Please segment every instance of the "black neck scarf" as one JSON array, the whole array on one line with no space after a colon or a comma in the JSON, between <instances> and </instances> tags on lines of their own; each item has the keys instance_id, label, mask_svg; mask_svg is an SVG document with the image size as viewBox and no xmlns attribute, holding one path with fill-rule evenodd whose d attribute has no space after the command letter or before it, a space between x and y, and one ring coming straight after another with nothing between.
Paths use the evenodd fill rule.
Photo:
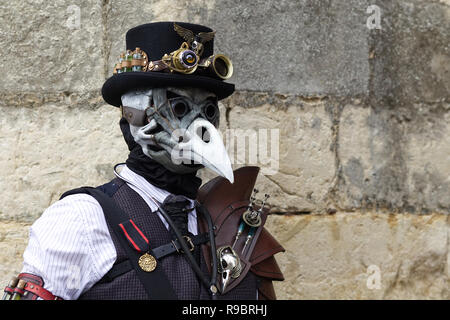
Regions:
<instances>
[{"instance_id":1,"label":"black neck scarf","mask_svg":"<svg viewBox=\"0 0 450 320\"><path fill-rule=\"evenodd\" d=\"M130 130L129 125L125 118L120 119L120 127L130 152L126 164L129 169L143 177L150 183L173 194L186 196L191 199L195 199L202 180L196 176L196 172L185 174L180 174L172 172L157 162L153 160L144 154L140 145L135 142Z\"/></svg>"}]
</instances>

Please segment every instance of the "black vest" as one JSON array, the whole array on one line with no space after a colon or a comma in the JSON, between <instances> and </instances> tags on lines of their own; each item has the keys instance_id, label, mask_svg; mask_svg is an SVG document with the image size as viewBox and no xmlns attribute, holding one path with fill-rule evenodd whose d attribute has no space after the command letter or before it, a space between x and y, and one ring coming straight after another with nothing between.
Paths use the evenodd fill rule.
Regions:
<instances>
[{"instance_id":1,"label":"black vest","mask_svg":"<svg viewBox=\"0 0 450 320\"><path fill-rule=\"evenodd\" d=\"M122 180L114 179L111 183L117 184L112 198L121 209L131 218L147 237L152 249L171 242L171 235L157 214L151 210L144 200ZM168 278L178 298L182 300L210 299L210 295L200 282L183 254L175 253L163 258L159 262ZM79 299L104 300L132 300L149 299L144 288L133 269L119 276L108 282L103 279L81 295ZM248 300L256 298L258 279L253 273L249 272L240 284L224 295L219 295L219 299L237 300L242 299ZM108 225L109 231L117 253L115 265L128 259L110 225ZM201 267L204 273L208 272L202 252L198 250Z\"/></svg>"}]
</instances>

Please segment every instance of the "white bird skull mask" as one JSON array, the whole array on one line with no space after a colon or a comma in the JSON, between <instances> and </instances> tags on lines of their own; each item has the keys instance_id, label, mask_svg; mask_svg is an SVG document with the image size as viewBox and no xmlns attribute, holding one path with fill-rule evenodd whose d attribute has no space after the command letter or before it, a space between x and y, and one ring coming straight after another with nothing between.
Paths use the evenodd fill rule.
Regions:
<instances>
[{"instance_id":1,"label":"white bird skull mask","mask_svg":"<svg viewBox=\"0 0 450 320\"><path fill-rule=\"evenodd\" d=\"M198 88L168 88L152 88L135 90L128 92L121 97L123 109L123 115L127 120L130 126L130 131L136 143L140 145L144 154L162 165L172 172L183 174L193 172L203 167L209 168L233 183L234 179L230 160L228 156L221 137L217 129L219 122L219 112L217 98L214 94Z\"/></svg>"}]
</instances>

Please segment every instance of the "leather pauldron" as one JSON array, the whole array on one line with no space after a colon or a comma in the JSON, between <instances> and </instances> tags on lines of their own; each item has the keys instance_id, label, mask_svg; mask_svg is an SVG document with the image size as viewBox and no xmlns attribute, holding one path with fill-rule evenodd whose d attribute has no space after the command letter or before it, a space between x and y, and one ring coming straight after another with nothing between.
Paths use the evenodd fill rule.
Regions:
<instances>
[{"instance_id":1,"label":"leather pauldron","mask_svg":"<svg viewBox=\"0 0 450 320\"><path fill-rule=\"evenodd\" d=\"M243 214L250 202L250 197L254 187L259 170L259 167L244 167L234 171L235 182L231 185L225 178L217 177L200 188L197 200L208 210L212 218L215 230L216 247L232 245ZM286 251L264 227L269 209L265 207L261 214L262 221L248 247L243 254L241 252L245 242L248 229L241 235L234 248L239 255L242 268L241 275L230 283L225 291L226 292L236 287L250 270L260 278L259 295L260 299L276 299L275 293L273 289L272 281L283 281L284 277L274 257L276 253ZM211 264L208 245L203 245L203 252L209 268ZM200 219L199 226L201 231L205 232L208 228L204 220Z\"/></svg>"}]
</instances>

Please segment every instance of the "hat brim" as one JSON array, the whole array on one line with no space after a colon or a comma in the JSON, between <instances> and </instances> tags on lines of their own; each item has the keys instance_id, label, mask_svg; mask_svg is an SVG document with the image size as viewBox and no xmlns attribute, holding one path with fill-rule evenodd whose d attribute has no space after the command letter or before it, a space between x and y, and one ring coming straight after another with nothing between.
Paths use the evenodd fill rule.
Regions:
<instances>
[{"instance_id":1,"label":"hat brim","mask_svg":"<svg viewBox=\"0 0 450 320\"><path fill-rule=\"evenodd\" d=\"M102 88L102 96L107 103L117 107L121 106L121 96L125 93L131 90L146 87L163 87L167 86L180 87L191 87L202 88L211 92L215 93L219 100L223 99L229 96L234 92L235 88L234 84L229 83L209 77L196 75L190 75L156 72L127 72L123 73L117 74L106 80Z\"/></svg>"}]
</instances>

